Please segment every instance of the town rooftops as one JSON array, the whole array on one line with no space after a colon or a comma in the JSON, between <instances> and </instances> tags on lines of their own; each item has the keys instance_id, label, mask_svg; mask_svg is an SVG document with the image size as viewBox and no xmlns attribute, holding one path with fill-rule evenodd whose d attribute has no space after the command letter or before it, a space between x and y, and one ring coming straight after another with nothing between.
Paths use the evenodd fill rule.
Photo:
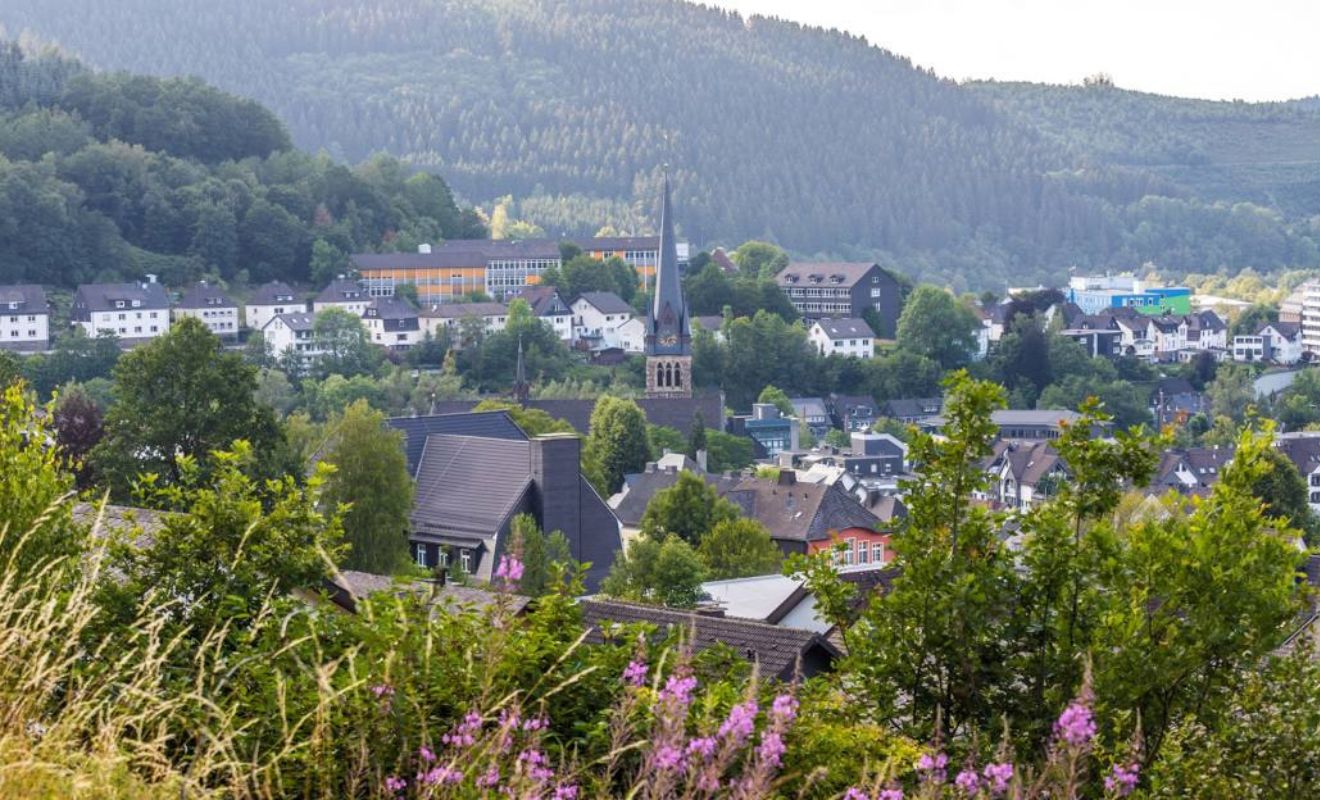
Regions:
<instances>
[{"instance_id":1,"label":"town rooftops","mask_svg":"<svg viewBox=\"0 0 1320 800\"><path fill-rule=\"evenodd\" d=\"M333 281L317 295L315 302L322 303L336 303L360 301L367 298L367 294L359 283L355 280L340 277Z\"/></svg>"},{"instance_id":2,"label":"town rooftops","mask_svg":"<svg viewBox=\"0 0 1320 800\"><path fill-rule=\"evenodd\" d=\"M49 309L45 292L42 286L31 284L0 286L0 311L21 311L26 314L49 314Z\"/></svg>"},{"instance_id":3,"label":"town rooftops","mask_svg":"<svg viewBox=\"0 0 1320 800\"><path fill-rule=\"evenodd\" d=\"M1295 339L1302 329L1300 323L1292 322L1275 321L1264 325L1257 331L1257 335L1262 335L1268 330L1272 329L1282 336L1288 339Z\"/></svg>"},{"instance_id":4,"label":"town rooftops","mask_svg":"<svg viewBox=\"0 0 1320 800\"><path fill-rule=\"evenodd\" d=\"M856 318L827 318L819 320L815 323L830 340L838 340L863 338L872 339L876 336L871 328L864 320Z\"/></svg>"},{"instance_id":5,"label":"town rooftops","mask_svg":"<svg viewBox=\"0 0 1320 800\"><path fill-rule=\"evenodd\" d=\"M433 434L450 434L526 441L528 437L513 421L506 411L441 414L425 416L390 418L386 424L404 433L405 454L409 473L416 476L427 438Z\"/></svg>"},{"instance_id":6,"label":"town rooftops","mask_svg":"<svg viewBox=\"0 0 1320 800\"><path fill-rule=\"evenodd\" d=\"M183 294L176 307L182 309L227 308L237 308L236 304L217 286L201 281L190 286Z\"/></svg>"},{"instance_id":7,"label":"town rooftops","mask_svg":"<svg viewBox=\"0 0 1320 800\"><path fill-rule=\"evenodd\" d=\"M495 316L505 316L508 312L507 306L501 303L491 302L477 302L473 303L447 303L431 305L420 312L421 316L432 318L451 319L477 318Z\"/></svg>"},{"instance_id":8,"label":"town rooftops","mask_svg":"<svg viewBox=\"0 0 1320 800\"><path fill-rule=\"evenodd\" d=\"M523 288L513 299L521 299L527 302L535 315L542 317L546 316L571 315L570 311L555 287L538 285Z\"/></svg>"},{"instance_id":9,"label":"town rooftops","mask_svg":"<svg viewBox=\"0 0 1320 800\"><path fill-rule=\"evenodd\" d=\"M296 292L287 284L280 281L273 281L263 285L256 290L248 301L248 306L266 306L286 304L296 302Z\"/></svg>"},{"instance_id":10,"label":"town rooftops","mask_svg":"<svg viewBox=\"0 0 1320 800\"><path fill-rule=\"evenodd\" d=\"M1002 409L991 412L992 423L999 427L1059 427L1061 423L1074 423L1082 416L1077 412L1069 410L1031 409ZM937 415L921 421L923 425L930 427L942 427L946 422L943 416Z\"/></svg>"},{"instance_id":11,"label":"town rooftops","mask_svg":"<svg viewBox=\"0 0 1320 800\"><path fill-rule=\"evenodd\" d=\"M605 600L580 600L584 622L590 626L587 642L595 644L611 641L627 644L631 639L618 637L617 626L640 623L654 626L662 632L680 632L684 635L691 634L690 645L698 652L723 643L740 656L757 665L762 677L791 681L799 671L805 678L829 670L840 653L826 638L815 632L777 626L747 619L708 616L672 609Z\"/></svg>"},{"instance_id":12,"label":"town rooftops","mask_svg":"<svg viewBox=\"0 0 1320 800\"><path fill-rule=\"evenodd\" d=\"M466 608L485 610L505 601L515 615L525 609L531 601L529 597L511 593L500 593L473 587L427 580L402 580L389 576L344 569L326 580L331 600L347 611L356 612L359 602L373 595L387 593L402 597L411 596L426 597L429 603L451 611Z\"/></svg>"},{"instance_id":13,"label":"town rooftops","mask_svg":"<svg viewBox=\"0 0 1320 800\"><path fill-rule=\"evenodd\" d=\"M365 316L372 318L398 320L416 319L419 315L419 311L407 301L397 296L379 297L375 298L365 311Z\"/></svg>"},{"instance_id":14,"label":"town rooftops","mask_svg":"<svg viewBox=\"0 0 1320 800\"><path fill-rule=\"evenodd\" d=\"M778 273L776 280L780 286L813 285L832 285L846 287L852 287L874 268L879 266L873 262L796 262L790 264Z\"/></svg>"},{"instance_id":15,"label":"town rooftops","mask_svg":"<svg viewBox=\"0 0 1320 800\"><path fill-rule=\"evenodd\" d=\"M837 484L812 484L796 482L790 470L779 479L745 478L725 494L725 498L739 506L745 515L759 521L776 541L810 542L829 539L831 535L848 528L862 528L879 531L885 527L877 516L869 511Z\"/></svg>"},{"instance_id":16,"label":"town rooftops","mask_svg":"<svg viewBox=\"0 0 1320 800\"><path fill-rule=\"evenodd\" d=\"M1161 392L1167 397L1179 395L1187 395L1198 394L1190 382L1186 378L1178 377L1166 377L1160 379L1156 384L1154 393L1157 397Z\"/></svg>"},{"instance_id":17,"label":"town rooftops","mask_svg":"<svg viewBox=\"0 0 1320 800\"><path fill-rule=\"evenodd\" d=\"M528 466L530 462L530 444L527 439L495 438L442 433L427 435L416 472L416 490L412 518L415 533L448 533L480 536L499 529L523 495L530 490L532 481Z\"/></svg>"},{"instance_id":18,"label":"town rooftops","mask_svg":"<svg viewBox=\"0 0 1320 800\"><path fill-rule=\"evenodd\" d=\"M296 313L287 313L274 316L271 321L267 323L267 327L276 319L280 320L285 326L294 331L305 332L314 330L315 316L308 313L298 312Z\"/></svg>"},{"instance_id":19,"label":"town rooftops","mask_svg":"<svg viewBox=\"0 0 1320 800\"><path fill-rule=\"evenodd\" d=\"M163 286L154 282L139 283L85 284L79 286L75 295L71 315L74 320L89 321L91 313L115 311L128 309L165 310L169 308L169 301Z\"/></svg>"},{"instance_id":20,"label":"town rooftops","mask_svg":"<svg viewBox=\"0 0 1320 800\"><path fill-rule=\"evenodd\" d=\"M619 296L612 292L585 292L577 296L573 302L583 301L591 305L603 314L634 314L635 310Z\"/></svg>"},{"instance_id":21,"label":"town rooftops","mask_svg":"<svg viewBox=\"0 0 1320 800\"><path fill-rule=\"evenodd\" d=\"M943 397L930 397L928 398L897 398L886 401L883 405L881 410L883 415L894 419L916 419L924 417L938 415L943 408Z\"/></svg>"}]
</instances>

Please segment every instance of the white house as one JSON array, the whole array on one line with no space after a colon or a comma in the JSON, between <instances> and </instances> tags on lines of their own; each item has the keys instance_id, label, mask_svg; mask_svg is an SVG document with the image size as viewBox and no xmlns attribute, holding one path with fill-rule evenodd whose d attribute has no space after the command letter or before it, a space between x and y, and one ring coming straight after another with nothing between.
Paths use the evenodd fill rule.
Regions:
<instances>
[{"instance_id":1,"label":"white house","mask_svg":"<svg viewBox=\"0 0 1320 800\"><path fill-rule=\"evenodd\" d=\"M363 315L363 322L373 343L394 350L405 350L414 346L422 341L424 334L420 325L420 318L418 310L401 297L395 295L384 297L374 297Z\"/></svg>"},{"instance_id":2,"label":"white house","mask_svg":"<svg viewBox=\"0 0 1320 800\"><path fill-rule=\"evenodd\" d=\"M1302 332L1300 323L1286 322L1273 322L1262 327L1257 334L1262 344L1262 353L1259 360L1264 360L1283 365L1293 365L1302 360L1303 352Z\"/></svg>"},{"instance_id":3,"label":"white house","mask_svg":"<svg viewBox=\"0 0 1320 800\"><path fill-rule=\"evenodd\" d=\"M616 294L609 292L586 292L574 299L570 306L574 316L574 340L586 341L591 350L614 348L626 349L625 342L631 343L636 335L635 329L621 330L635 315L634 309ZM642 347L637 347L636 352L641 352Z\"/></svg>"},{"instance_id":4,"label":"white house","mask_svg":"<svg viewBox=\"0 0 1320 800\"><path fill-rule=\"evenodd\" d=\"M359 282L341 276L332 282L313 300L313 312L318 313L329 308L340 308L359 317L363 316L372 299Z\"/></svg>"},{"instance_id":5,"label":"white house","mask_svg":"<svg viewBox=\"0 0 1320 800\"><path fill-rule=\"evenodd\" d=\"M1162 316L1149 318L1146 338L1154 343L1154 348L1156 356L1169 356L1187 348L1188 336L1188 324L1185 317Z\"/></svg>"},{"instance_id":6,"label":"white house","mask_svg":"<svg viewBox=\"0 0 1320 800\"><path fill-rule=\"evenodd\" d=\"M1224 320L1213 310L1206 309L1185 317L1188 324L1187 341L1186 347L1199 350L1227 350L1229 345L1227 332L1228 327Z\"/></svg>"},{"instance_id":7,"label":"white house","mask_svg":"<svg viewBox=\"0 0 1320 800\"><path fill-rule=\"evenodd\" d=\"M626 353L641 353L645 351L645 322L639 317L634 317L616 328L615 331L619 345Z\"/></svg>"},{"instance_id":8,"label":"white house","mask_svg":"<svg viewBox=\"0 0 1320 800\"><path fill-rule=\"evenodd\" d=\"M282 314L298 314L307 312L306 303L297 299L294 290L283 282L275 281L266 284L257 289L245 307L245 326L253 330L262 330L273 317Z\"/></svg>"},{"instance_id":9,"label":"white house","mask_svg":"<svg viewBox=\"0 0 1320 800\"><path fill-rule=\"evenodd\" d=\"M173 310L173 317L176 321L185 317L193 317L201 320L211 332L223 338L237 338L239 326L239 309L236 303L228 298L219 287L201 281L195 284L186 291Z\"/></svg>"},{"instance_id":10,"label":"white house","mask_svg":"<svg viewBox=\"0 0 1320 800\"><path fill-rule=\"evenodd\" d=\"M44 289L37 285L20 285L0 286L0 349L35 352L49 349L49 323L50 313Z\"/></svg>"},{"instance_id":11,"label":"white house","mask_svg":"<svg viewBox=\"0 0 1320 800\"><path fill-rule=\"evenodd\" d=\"M503 330L507 323L508 307L500 303L487 302L485 303L447 303L430 306L420 312L419 319L422 335L429 333L433 336L440 336L442 331L448 333L451 346L456 349L461 349L471 342L465 341L465 322L469 325L480 325L483 334Z\"/></svg>"},{"instance_id":12,"label":"white house","mask_svg":"<svg viewBox=\"0 0 1320 800\"><path fill-rule=\"evenodd\" d=\"M524 289L512 299L521 299L527 302L535 315L551 328L562 341L571 342L573 338L573 312L554 286L532 286Z\"/></svg>"},{"instance_id":13,"label":"white house","mask_svg":"<svg viewBox=\"0 0 1320 800\"><path fill-rule=\"evenodd\" d=\"M262 329L265 342L272 355L279 358L290 352L296 353L304 362L319 356L321 352L314 337L314 316L304 312L280 314L270 319Z\"/></svg>"},{"instance_id":14,"label":"white house","mask_svg":"<svg viewBox=\"0 0 1320 800\"><path fill-rule=\"evenodd\" d=\"M1259 335L1237 335L1233 339L1231 358L1235 361L1240 362L1260 362L1265 361L1265 352L1264 337Z\"/></svg>"},{"instance_id":15,"label":"white house","mask_svg":"<svg viewBox=\"0 0 1320 800\"><path fill-rule=\"evenodd\" d=\"M808 334L808 339L819 351L822 355L836 355L859 358L872 358L874 354L874 344L875 334L865 320L854 318L825 318L814 322Z\"/></svg>"},{"instance_id":16,"label":"white house","mask_svg":"<svg viewBox=\"0 0 1320 800\"><path fill-rule=\"evenodd\" d=\"M147 281L140 283L92 284L80 285L75 293L71 310L71 322L80 326L92 337L108 332L129 343L142 342L164 335L170 329L170 304L164 288L155 280L155 275L147 275Z\"/></svg>"}]
</instances>

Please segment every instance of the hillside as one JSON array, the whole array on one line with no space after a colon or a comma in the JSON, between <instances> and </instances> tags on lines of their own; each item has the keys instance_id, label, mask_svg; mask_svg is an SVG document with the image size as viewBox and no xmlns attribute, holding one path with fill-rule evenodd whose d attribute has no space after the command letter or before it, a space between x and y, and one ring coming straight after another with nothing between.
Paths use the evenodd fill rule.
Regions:
<instances>
[{"instance_id":1,"label":"hillside","mask_svg":"<svg viewBox=\"0 0 1320 800\"><path fill-rule=\"evenodd\" d=\"M183 0L8 0L0 10L0 23L11 36L55 43L96 67L166 75L194 75L268 105L286 122L295 144L353 162L382 149L444 176L462 196L483 204L512 194L511 213L555 233L591 233L604 224L639 233L648 226L660 163L673 163L684 234L700 245L735 244L752 237L772 239L800 254L879 258L905 272L971 289L1061 278L1067 266L1133 266L1152 260L1168 271L1282 267L1320 263L1320 233L1306 220L1304 186L1283 200L1266 191L1236 190L1230 174L1221 192L1136 157L1089 158L1091 152L1125 151L1127 134L1118 130L1112 148L1071 143L1081 113L1041 123L1025 111L1031 93L1007 106L999 98L945 81L859 38L667 0L300 0L294 2Z\"/></svg>"},{"instance_id":2,"label":"hillside","mask_svg":"<svg viewBox=\"0 0 1320 800\"><path fill-rule=\"evenodd\" d=\"M444 181L426 174L412 176L395 160L381 156L355 169L293 150L286 130L275 116L255 102L225 94L197 80L91 73L75 61L53 56L30 57L17 46L0 43L0 283L33 282L68 288L79 282L128 279L154 272L172 286L207 276L238 284L278 279L293 282L328 281L353 251L410 246L441 237L484 236L484 226L471 212L460 211Z\"/></svg>"}]
</instances>

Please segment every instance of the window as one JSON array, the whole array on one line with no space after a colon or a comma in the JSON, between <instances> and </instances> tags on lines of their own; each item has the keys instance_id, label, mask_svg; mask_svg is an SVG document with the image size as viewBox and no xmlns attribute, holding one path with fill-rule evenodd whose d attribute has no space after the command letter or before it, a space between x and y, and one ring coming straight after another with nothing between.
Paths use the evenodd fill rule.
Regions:
<instances>
[{"instance_id":1,"label":"window","mask_svg":"<svg viewBox=\"0 0 1320 800\"><path fill-rule=\"evenodd\" d=\"M415 545L415 560L417 565L421 567L428 567L426 544L419 543Z\"/></svg>"},{"instance_id":2,"label":"window","mask_svg":"<svg viewBox=\"0 0 1320 800\"><path fill-rule=\"evenodd\" d=\"M861 565L869 563L869 556L867 543L863 541L858 543L857 552L857 563Z\"/></svg>"},{"instance_id":3,"label":"window","mask_svg":"<svg viewBox=\"0 0 1320 800\"><path fill-rule=\"evenodd\" d=\"M460 567L462 572L466 574L471 572L471 556L470 551L466 549L462 549L460 552Z\"/></svg>"},{"instance_id":4,"label":"window","mask_svg":"<svg viewBox=\"0 0 1320 800\"><path fill-rule=\"evenodd\" d=\"M883 564L885 559L885 545L882 543L874 543L872 546L872 562L879 564Z\"/></svg>"},{"instance_id":5,"label":"window","mask_svg":"<svg viewBox=\"0 0 1320 800\"><path fill-rule=\"evenodd\" d=\"M844 552L844 565L852 565L854 561L855 539L851 538L846 540L846 548Z\"/></svg>"}]
</instances>

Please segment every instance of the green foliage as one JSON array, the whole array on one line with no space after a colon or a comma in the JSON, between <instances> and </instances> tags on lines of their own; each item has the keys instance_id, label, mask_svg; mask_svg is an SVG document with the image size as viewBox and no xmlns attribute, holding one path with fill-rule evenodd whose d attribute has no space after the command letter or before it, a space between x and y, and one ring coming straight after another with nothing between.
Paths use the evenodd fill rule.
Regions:
<instances>
[{"instance_id":1,"label":"green foliage","mask_svg":"<svg viewBox=\"0 0 1320 800\"><path fill-rule=\"evenodd\" d=\"M350 549L345 563L349 568L377 574L392 574L408 561L409 516L413 499L413 486L404 455L402 433L385 425L385 414L372 410L365 401L358 400L327 424L329 437L322 460L335 468L326 480L323 497L326 508L341 508L343 530Z\"/></svg>"},{"instance_id":2,"label":"green foliage","mask_svg":"<svg viewBox=\"0 0 1320 800\"><path fill-rule=\"evenodd\" d=\"M483 390L498 391L512 386L516 367L518 347L522 344L526 373L530 382L537 383L568 373L570 358L566 345L550 327L535 316L526 301L516 298L509 306L504 329L493 333L476 335L465 333L459 336L465 345L458 358L459 371L468 382Z\"/></svg>"},{"instance_id":3,"label":"green foliage","mask_svg":"<svg viewBox=\"0 0 1320 800\"><path fill-rule=\"evenodd\" d=\"M669 536L676 536L694 547L700 545L706 535L722 522L732 522L740 516L737 507L720 496L713 486L694 473L685 470L678 473L676 482L668 488L657 492L648 504L641 521L641 529L645 536L659 540Z\"/></svg>"},{"instance_id":4,"label":"green foliage","mask_svg":"<svg viewBox=\"0 0 1320 800\"><path fill-rule=\"evenodd\" d=\"M23 359L23 372L29 383L39 396L46 397L59 386L71 381L85 384L93 379L109 377L122 354L114 336L106 335L90 338L86 336L84 330L79 325L58 339L52 352L48 354L36 354Z\"/></svg>"},{"instance_id":5,"label":"green foliage","mask_svg":"<svg viewBox=\"0 0 1320 800\"><path fill-rule=\"evenodd\" d=\"M773 244L761 241L749 241L742 244L731 253L731 258L742 274L750 277L771 278L789 264L788 255L783 249Z\"/></svg>"},{"instance_id":6,"label":"green foliage","mask_svg":"<svg viewBox=\"0 0 1320 800\"><path fill-rule=\"evenodd\" d=\"M767 385L762 390L757 398L757 403L766 403L773 404L782 416L789 417L795 417L796 411L788 395L783 391L772 385Z\"/></svg>"},{"instance_id":7,"label":"green foliage","mask_svg":"<svg viewBox=\"0 0 1320 800\"><path fill-rule=\"evenodd\" d=\"M754 461L754 446L749 438L711 429L706 429L708 445L708 460L707 467L710 472L717 473L740 470L750 466Z\"/></svg>"},{"instance_id":8,"label":"green foliage","mask_svg":"<svg viewBox=\"0 0 1320 800\"><path fill-rule=\"evenodd\" d=\"M659 460L666 452L675 453L686 453L688 448L687 441L681 432L673 428L665 426L659 426L647 424L647 433L651 457Z\"/></svg>"},{"instance_id":9,"label":"green foliage","mask_svg":"<svg viewBox=\"0 0 1320 800\"><path fill-rule=\"evenodd\" d=\"M558 588L557 578L575 567L571 557L571 550L568 540L562 531L555 531L547 536L541 530L534 517L528 514L520 514L514 518L511 528L511 551L519 556L524 566L523 576L518 585L519 593L533 597L540 597Z\"/></svg>"},{"instance_id":10,"label":"green foliage","mask_svg":"<svg viewBox=\"0 0 1320 800\"><path fill-rule=\"evenodd\" d=\"M798 319L798 313L773 278L755 273L729 276L715 263L710 262L700 269L689 273L684 280L685 297L692 312L698 315L712 315L753 316L759 310L770 312L789 322Z\"/></svg>"},{"instance_id":11,"label":"green foliage","mask_svg":"<svg viewBox=\"0 0 1320 800\"><path fill-rule=\"evenodd\" d=\"M1274 448L1263 452L1260 456L1267 466L1252 485L1251 494L1262 502L1268 515L1278 519L1289 528L1304 532L1308 542L1314 544L1317 533L1317 522L1310 508L1307 483L1291 460Z\"/></svg>"},{"instance_id":12,"label":"green foliage","mask_svg":"<svg viewBox=\"0 0 1320 800\"><path fill-rule=\"evenodd\" d=\"M928 358L947 369L956 368L967 364L975 350L975 333L981 325L976 315L948 292L932 286L918 286L908 299L898 320L897 339L900 348L916 355Z\"/></svg>"},{"instance_id":13,"label":"green foliage","mask_svg":"<svg viewBox=\"0 0 1320 800\"><path fill-rule=\"evenodd\" d=\"M708 436L702 415L699 411L694 414L685 452L690 457L695 459L699 453L708 450Z\"/></svg>"},{"instance_id":14,"label":"green foliage","mask_svg":"<svg viewBox=\"0 0 1320 800\"><path fill-rule=\"evenodd\" d=\"M529 436L533 437L553 433L576 433L575 429L566 420L553 418L549 413L540 409L523 407L511 402L487 399L483 401L473 408L474 412L505 410L517 425Z\"/></svg>"},{"instance_id":15,"label":"green foliage","mask_svg":"<svg viewBox=\"0 0 1320 800\"><path fill-rule=\"evenodd\" d=\"M382 360L382 351L371 343L369 334L359 317L342 308L331 307L323 310L315 316L312 334L316 347L320 351L312 368L313 374L322 377L337 375L351 377L374 372Z\"/></svg>"},{"instance_id":16,"label":"green foliage","mask_svg":"<svg viewBox=\"0 0 1320 800\"><path fill-rule=\"evenodd\" d=\"M612 495L623 485L623 475L640 472L644 469L650 453L645 416L634 401L606 395L597 400L591 416L590 429L584 448L584 458L592 468L592 482L604 497Z\"/></svg>"},{"instance_id":17,"label":"green foliage","mask_svg":"<svg viewBox=\"0 0 1320 800\"><path fill-rule=\"evenodd\" d=\"M697 553L705 564L712 579L729 579L778 573L783 555L764 527L755 520L739 518L717 522L700 538Z\"/></svg>"},{"instance_id":18,"label":"green foliage","mask_svg":"<svg viewBox=\"0 0 1320 800\"><path fill-rule=\"evenodd\" d=\"M62 470L65 456L61 451L44 444L57 435L44 415L38 416L36 409L26 397L20 383L14 383L0 389L0 563L15 559L18 568L25 571L33 569L44 560L76 555L82 545L76 537L68 535L69 508L61 502L74 487L72 478ZM25 534L29 537L16 552L17 543Z\"/></svg>"},{"instance_id":19,"label":"green foliage","mask_svg":"<svg viewBox=\"0 0 1320 800\"><path fill-rule=\"evenodd\" d=\"M1247 365L1237 364L1225 364L1220 366L1213 381L1206 388L1206 394L1211 406L1211 413L1216 417L1226 417L1240 424L1244 420L1248 407L1255 402L1255 391L1252 371Z\"/></svg>"},{"instance_id":20,"label":"green foliage","mask_svg":"<svg viewBox=\"0 0 1320 800\"><path fill-rule=\"evenodd\" d=\"M610 573L602 583L601 589L605 594L622 599L664 605L677 608L691 608L701 599L701 583L706 579L707 571L702 559L690 544L673 534L659 537L643 536L632 542L626 551L617 555Z\"/></svg>"},{"instance_id":21,"label":"green foliage","mask_svg":"<svg viewBox=\"0 0 1320 800\"><path fill-rule=\"evenodd\" d=\"M826 434L825 439L825 443L833 447L841 449L848 449L851 445L851 438L847 432L832 427Z\"/></svg>"},{"instance_id":22,"label":"green foliage","mask_svg":"<svg viewBox=\"0 0 1320 800\"><path fill-rule=\"evenodd\" d=\"M210 464L209 453L230 447L235 440L246 439L252 446L257 468L269 475L277 468L271 461L280 448L282 436L271 409L255 402L256 370L235 354L224 352L218 339L196 318L182 318L164 335L125 354L115 367L114 403L105 417L105 436L93 452L92 461L101 478L118 497L124 497L141 474L154 473L162 485L177 483L184 478L184 459L191 459L204 478Z\"/></svg>"}]
</instances>

